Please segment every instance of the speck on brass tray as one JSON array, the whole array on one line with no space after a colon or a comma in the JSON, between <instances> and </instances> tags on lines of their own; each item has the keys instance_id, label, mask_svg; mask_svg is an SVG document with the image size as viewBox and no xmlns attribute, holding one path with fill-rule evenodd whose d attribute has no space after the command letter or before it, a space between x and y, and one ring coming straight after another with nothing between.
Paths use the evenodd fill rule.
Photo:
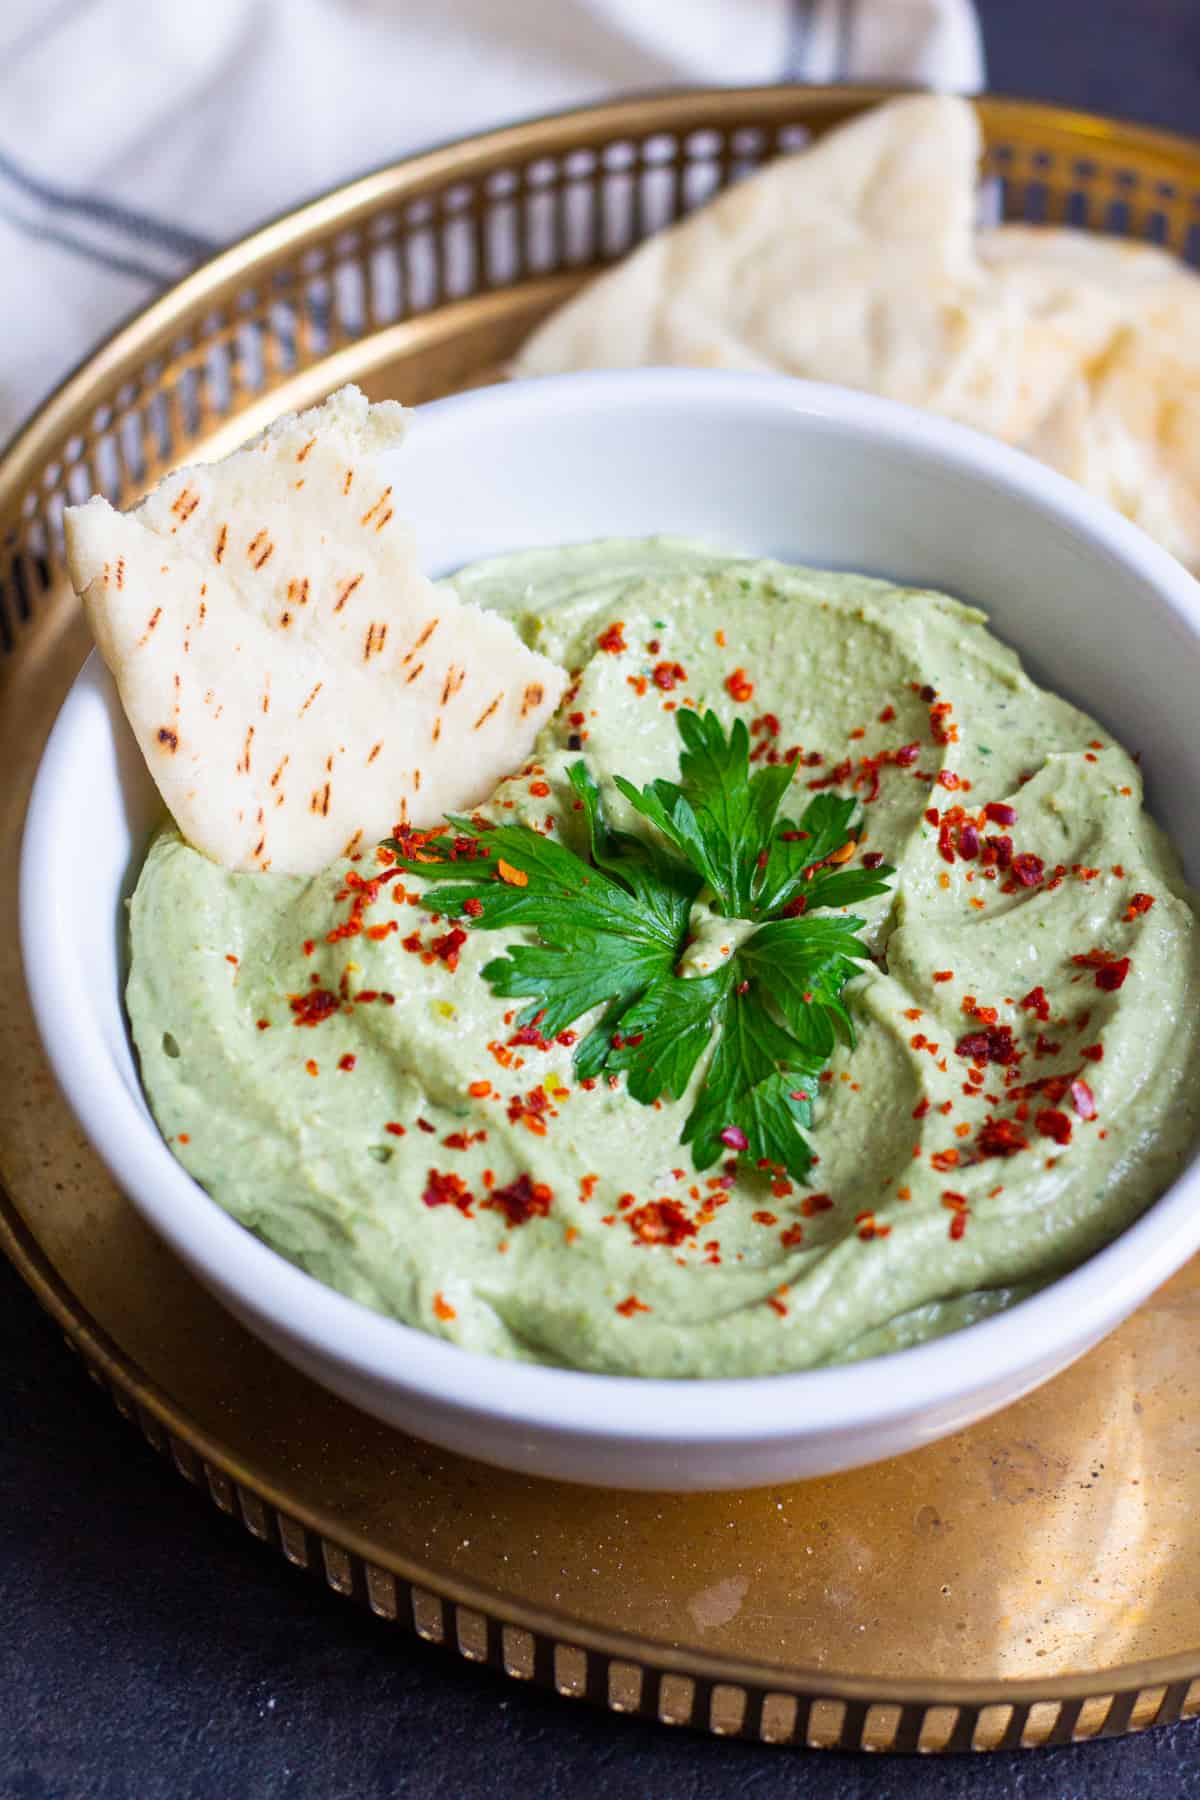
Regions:
<instances>
[{"instance_id":1,"label":"speck on brass tray","mask_svg":"<svg viewBox=\"0 0 1200 1800\"><path fill-rule=\"evenodd\" d=\"M49 723L87 648L80 615L62 577L61 508L97 488L124 505L176 461L223 452L275 414L351 380L412 402L489 377L536 321L594 268L756 162L884 96L873 90L767 89L680 94L611 105L470 140L370 176L277 222L193 274L100 349L45 406L0 462L0 986L8 999L0 1015L0 1243L121 1410L225 1511L339 1592L465 1656L615 1709L779 1743L886 1750L994 1749L1116 1734L1200 1711L1200 1264L1193 1264L1091 1356L1018 1406L941 1444L867 1471L773 1490L704 1496L632 1495L539 1483L451 1457L385 1429L309 1383L243 1333L144 1227L74 1128L43 1064L24 999L15 936L15 866L28 787ZM1146 235L1191 251L1200 219L1200 146L1121 124L1006 100L979 103L1007 213Z\"/></svg>"}]
</instances>

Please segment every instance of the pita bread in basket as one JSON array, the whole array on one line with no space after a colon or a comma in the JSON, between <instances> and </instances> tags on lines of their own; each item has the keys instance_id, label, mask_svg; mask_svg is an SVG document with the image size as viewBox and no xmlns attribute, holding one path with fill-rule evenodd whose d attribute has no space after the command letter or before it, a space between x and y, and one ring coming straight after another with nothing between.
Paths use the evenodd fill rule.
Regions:
<instances>
[{"instance_id":1,"label":"pita bread in basket","mask_svg":"<svg viewBox=\"0 0 1200 1800\"><path fill-rule=\"evenodd\" d=\"M397 821L426 826L480 802L522 761L565 688L565 672L525 646L507 620L463 602L422 574L390 470L379 459L403 439L407 416L396 402L370 406L358 390L345 388L316 410L284 417L246 447L217 463L178 470L127 515L96 498L66 514L70 573L148 766L185 839L217 862L232 869L312 874L346 853L386 836Z\"/></svg>"},{"instance_id":2,"label":"pita bread in basket","mask_svg":"<svg viewBox=\"0 0 1200 1800\"><path fill-rule=\"evenodd\" d=\"M671 363L780 372L857 387L942 413L1031 451L1118 508L1200 571L1200 277L1158 247L1069 229L1009 225L975 230L980 134L973 107L959 98L924 95L890 101L831 132L809 148L781 157L636 250L535 330L514 361L514 375L543 375L573 369Z\"/></svg>"}]
</instances>

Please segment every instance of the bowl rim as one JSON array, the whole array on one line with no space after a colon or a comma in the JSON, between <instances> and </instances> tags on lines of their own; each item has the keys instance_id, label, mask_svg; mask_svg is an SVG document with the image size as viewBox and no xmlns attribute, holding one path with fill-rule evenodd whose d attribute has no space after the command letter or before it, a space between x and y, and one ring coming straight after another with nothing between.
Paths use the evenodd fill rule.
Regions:
<instances>
[{"instance_id":1,"label":"bowl rim","mask_svg":"<svg viewBox=\"0 0 1200 1800\"><path fill-rule=\"evenodd\" d=\"M74 1004L56 953L60 902L47 905L43 875L68 799L59 772L67 762L86 684L99 665L94 651L61 707L38 766L21 846L19 920L22 958L34 1016L50 1065L69 1106L115 1180L153 1229L243 1317L248 1314L304 1353L374 1387L410 1392L435 1405L566 1438L604 1438L670 1450L865 1432L924 1411L951 1409L992 1386L1032 1385L1045 1362L1058 1369L1120 1321L1200 1248L1200 1161L1194 1160L1137 1221L1079 1266L1005 1311L948 1336L854 1364L745 1377L659 1378L607 1374L520 1362L473 1351L373 1310L323 1284L250 1234L188 1175L129 1092L88 1013ZM1153 588L1178 628L1200 642L1200 585L1178 561L1123 517L1044 464L965 426L871 394L777 375L674 368L580 373L498 384L433 401L414 409L421 419L468 422L478 412L512 409L517 417L610 412L652 403L680 409L779 416L831 425L988 482L1100 548L1132 577Z\"/></svg>"}]
</instances>

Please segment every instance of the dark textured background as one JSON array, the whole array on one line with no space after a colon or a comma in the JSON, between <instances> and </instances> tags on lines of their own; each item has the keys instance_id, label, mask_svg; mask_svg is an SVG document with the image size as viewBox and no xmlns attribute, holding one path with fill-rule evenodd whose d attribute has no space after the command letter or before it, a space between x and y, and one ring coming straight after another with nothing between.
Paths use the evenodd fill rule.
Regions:
<instances>
[{"instance_id":1,"label":"dark textured background","mask_svg":"<svg viewBox=\"0 0 1200 1800\"><path fill-rule=\"evenodd\" d=\"M1001 1796L1032 1800L1107 1800L1137 1792L1151 1800L1200 1795L1200 1724L1060 1752L918 1762L788 1752L724 1742L607 1716L477 1671L355 1611L258 1545L165 1467L99 1397L7 1265L0 1262L0 1800L375 1800L389 1795L456 1800L478 1795L663 1800L701 1800L729 1794L838 1800ZM1200 0L982 0L992 87L1200 132Z\"/></svg>"}]
</instances>

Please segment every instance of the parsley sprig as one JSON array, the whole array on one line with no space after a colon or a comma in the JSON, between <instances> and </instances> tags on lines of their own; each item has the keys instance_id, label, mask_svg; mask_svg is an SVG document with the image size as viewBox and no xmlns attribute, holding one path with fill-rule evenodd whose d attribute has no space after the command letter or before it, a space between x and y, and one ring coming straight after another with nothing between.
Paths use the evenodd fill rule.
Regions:
<instances>
[{"instance_id":1,"label":"parsley sprig","mask_svg":"<svg viewBox=\"0 0 1200 1800\"><path fill-rule=\"evenodd\" d=\"M625 1073L629 1095L641 1103L683 1097L705 1052L712 1051L681 1136L701 1169L732 1153L770 1164L804 1180L813 1158L803 1131L812 1124L816 1083L838 1040L855 1041L842 990L869 955L859 936L865 921L839 910L887 891L893 868L844 868L857 828L857 802L825 791L812 799L797 823L778 816L796 765L788 762L751 769L749 734L740 720L726 736L714 712L676 714L682 744L679 781L659 779L640 789L618 777L616 788L654 832L633 834L608 824L597 787L583 760L567 771L585 823L584 855L528 826L452 815L443 834L407 834L388 842L401 867L431 883L422 904L475 929L523 928L535 934L481 970L497 996L529 1000L518 1020L550 1039L599 1006L604 1011L574 1053L579 1078ZM711 915L753 924L729 957L707 973L683 969L697 902Z\"/></svg>"}]
</instances>

